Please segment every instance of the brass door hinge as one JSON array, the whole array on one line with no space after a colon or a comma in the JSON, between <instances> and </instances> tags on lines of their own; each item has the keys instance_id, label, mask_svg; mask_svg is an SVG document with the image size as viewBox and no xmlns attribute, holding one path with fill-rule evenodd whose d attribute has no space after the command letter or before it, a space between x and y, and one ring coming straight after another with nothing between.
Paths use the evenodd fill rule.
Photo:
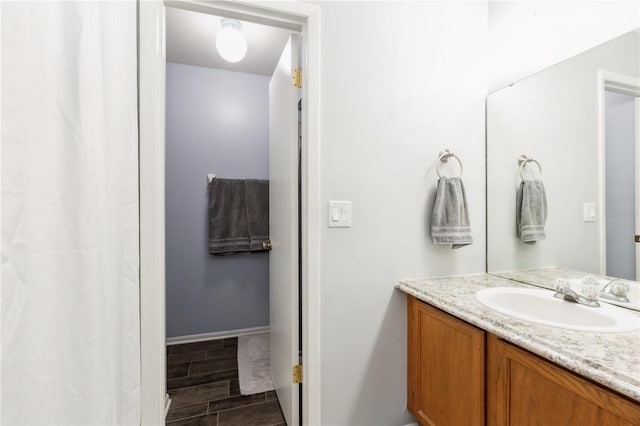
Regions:
<instances>
[{"instance_id":1,"label":"brass door hinge","mask_svg":"<svg viewBox=\"0 0 640 426\"><path fill-rule=\"evenodd\" d=\"M272 250L272 242L270 241L266 242L263 242L262 245L262 249L265 250Z\"/></svg>"},{"instance_id":2,"label":"brass door hinge","mask_svg":"<svg viewBox=\"0 0 640 426\"><path fill-rule=\"evenodd\" d=\"M298 68L294 68L292 71L292 82L295 87L300 88L302 87L302 77L301 72L302 74L302 70L299 66Z\"/></svg>"},{"instance_id":3,"label":"brass door hinge","mask_svg":"<svg viewBox=\"0 0 640 426\"><path fill-rule=\"evenodd\" d=\"M302 364L298 364L293 367L293 383L296 384L302 383Z\"/></svg>"},{"instance_id":4,"label":"brass door hinge","mask_svg":"<svg viewBox=\"0 0 640 426\"><path fill-rule=\"evenodd\" d=\"M635 235L635 241L636 243L640 243L640 235Z\"/></svg>"}]
</instances>

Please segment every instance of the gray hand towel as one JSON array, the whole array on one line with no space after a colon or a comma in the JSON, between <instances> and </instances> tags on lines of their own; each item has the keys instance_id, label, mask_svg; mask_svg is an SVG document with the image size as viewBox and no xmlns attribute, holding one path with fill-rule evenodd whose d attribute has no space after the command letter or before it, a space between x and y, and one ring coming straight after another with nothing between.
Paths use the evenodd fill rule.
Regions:
<instances>
[{"instance_id":1,"label":"gray hand towel","mask_svg":"<svg viewBox=\"0 0 640 426\"><path fill-rule=\"evenodd\" d=\"M523 244L535 244L535 242L546 239L545 226L547 215L547 202L546 195L543 183L539 180L523 180L517 192L516 207L516 220L517 234Z\"/></svg>"},{"instance_id":2,"label":"gray hand towel","mask_svg":"<svg viewBox=\"0 0 640 426\"><path fill-rule=\"evenodd\" d=\"M452 244L452 249L460 248L473 243L470 227L467 204L464 186L462 180L458 177L441 177L438 182L437 191L432 214L431 227L431 233L433 244Z\"/></svg>"},{"instance_id":3,"label":"gray hand towel","mask_svg":"<svg viewBox=\"0 0 640 426\"><path fill-rule=\"evenodd\" d=\"M250 251L260 251L265 250L261 244L269 242L269 182L265 180L247 179L246 184L246 201L247 217Z\"/></svg>"},{"instance_id":4,"label":"gray hand towel","mask_svg":"<svg viewBox=\"0 0 640 426\"><path fill-rule=\"evenodd\" d=\"M250 240L247 219L246 196L246 185L245 180L237 179L225 179L213 178L209 190L209 201L208 205L209 217L209 253L216 255L223 255L250 251Z\"/></svg>"}]
</instances>

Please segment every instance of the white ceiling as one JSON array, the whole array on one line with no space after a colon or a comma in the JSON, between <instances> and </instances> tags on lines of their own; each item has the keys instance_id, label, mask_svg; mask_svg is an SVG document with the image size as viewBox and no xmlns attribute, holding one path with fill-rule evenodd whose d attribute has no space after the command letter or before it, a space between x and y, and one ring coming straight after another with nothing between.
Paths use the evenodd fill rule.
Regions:
<instances>
[{"instance_id":1,"label":"white ceiling","mask_svg":"<svg viewBox=\"0 0 640 426\"><path fill-rule=\"evenodd\" d=\"M237 63L230 63L221 58L215 47L215 37L220 28L221 17L167 7L166 12L166 47L167 61L177 63L222 69L232 71L266 75L272 75L290 32L282 29L242 21L242 31L246 37L248 46L246 58Z\"/></svg>"}]
</instances>

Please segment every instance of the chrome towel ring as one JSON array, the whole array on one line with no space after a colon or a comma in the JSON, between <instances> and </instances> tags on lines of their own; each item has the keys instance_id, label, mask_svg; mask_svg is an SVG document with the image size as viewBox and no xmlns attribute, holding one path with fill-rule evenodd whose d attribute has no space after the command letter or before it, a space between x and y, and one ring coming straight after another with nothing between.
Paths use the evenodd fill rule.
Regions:
<instances>
[{"instance_id":1,"label":"chrome towel ring","mask_svg":"<svg viewBox=\"0 0 640 426\"><path fill-rule=\"evenodd\" d=\"M436 172L439 178L442 177L440 173L439 167L441 162L447 163L448 161L451 157L455 158L458 162L460 167L460 170L459 177L461 177L463 173L463 166L461 161L457 155L456 155L448 149L442 149L439 154L438 161L436 164Z\"/></svg>"},{"instance_id":2,"label":"chrome towel ring","mask_svg":"<svg viewBox=\"0 0 640 426\"><path fill-rule=\"evenodd\" d=\"M520 174L522 180L525 180L523 173L523 169L526 164L531 163L535 163L537 166L539 170L539 174L538 179L542 179L542 170L541 166L539 162L533 158L523 154L518 157L519 170Z\"/></svg>"}]
</instances>

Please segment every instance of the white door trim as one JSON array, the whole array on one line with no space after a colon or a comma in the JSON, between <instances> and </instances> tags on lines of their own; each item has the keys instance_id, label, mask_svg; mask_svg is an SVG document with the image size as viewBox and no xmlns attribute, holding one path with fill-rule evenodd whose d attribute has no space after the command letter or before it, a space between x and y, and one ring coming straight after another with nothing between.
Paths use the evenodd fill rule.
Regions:
<instances>
[{"instance_id":1,"label":"white door trim","mask_svg":"<svg viewBox=\"0 0 640 426\"><path fill-rule=\"evenodd\" d=\"M606 204L605 141L605 90L626 94L633 96L640 96L640 79L625 75L604 70L599 70L597 83L598 97L598 156L599 160L598 175L598 182L599 188L598 192L599 200L598 204L599 216L599 271L601 275L606 275Z\"/></svg>"},{"instance_id":2,"label":"white door trim","mask_svg":"<svg viewBox=\"0 0 640 426\"><path fill-rule=\"evenodd\" d=\"M165 48L164 5L161 1L139 3L139 48L140 182L141 356L141 425L164 425L165 397L166 392L165 375L166 352L165 345L165 300L164 157ZM207 13L220 14L238 19L270 25L301 32L303 48L303 127L302 184L303 188L302 211L302 242L303 366L303 425L321 425L321 419L320 246L320 57L320 11L318 6L300 2L252 2L183 0L165 2L170 6Z\"/></svg>"},{"instance_id":3,"label":"white door trim","mask_svg":"<svg viewBox=\"0 0 640 426\"><path fill-rule=\"evenodd\" d=\"M636 96L634 104L634 130L635 146L634 144L635 152L635 207L635 235L640 235L640 96ZM636 281L640 281L640 247L639 243L635 243L636 275L635 277Z\"/></svg>"},{"instance_id":4,"label":"white door trim","mask_svg":"<svg viewBox=\"0 0 640 426\"><path fill-rule=\"evenodd\" d=\"M165 90L164 5L160 2L138 2L139 12L138 16L139 118L139 168L140 190L140 255L141 377L141 425L157 425L164 424L166 409L170 403L166 398L165 293L165 262L164 155Z\"/></svg>"}]
</instances>

